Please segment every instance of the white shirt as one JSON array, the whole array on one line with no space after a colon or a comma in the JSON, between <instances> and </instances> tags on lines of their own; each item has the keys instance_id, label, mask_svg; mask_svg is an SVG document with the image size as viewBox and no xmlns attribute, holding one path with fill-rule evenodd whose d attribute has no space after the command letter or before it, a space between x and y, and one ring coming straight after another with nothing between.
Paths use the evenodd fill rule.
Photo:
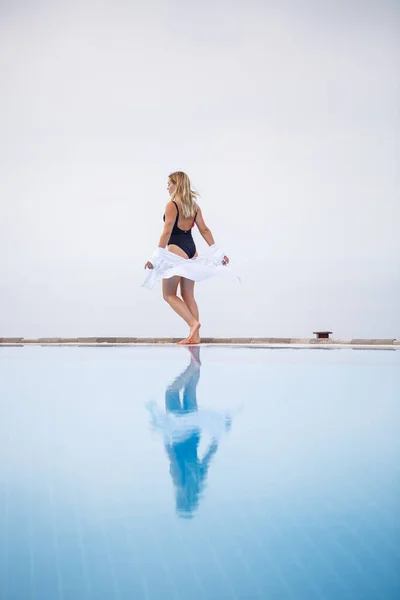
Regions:
<instances>
[{"instance_id":1,"label":"white shirt","mask_svg":"<svg viewBox=\"0 0 400 600\"><path fill-rule=\"evenodd\" d=\"M216 275L223 277L232 277L236 279L241 283L240 277L229 267L222 264L224 254L220 248L213 244L202 254L195 258L190 259L186 259L165 249L158 247L149 260L153 265L154 269L149 269L145 279L141 287L149 289L153 289L156 282L160 279L167 279L176 276L181 276L194 281L200 281Z\"/></svg>"}]
</instances>

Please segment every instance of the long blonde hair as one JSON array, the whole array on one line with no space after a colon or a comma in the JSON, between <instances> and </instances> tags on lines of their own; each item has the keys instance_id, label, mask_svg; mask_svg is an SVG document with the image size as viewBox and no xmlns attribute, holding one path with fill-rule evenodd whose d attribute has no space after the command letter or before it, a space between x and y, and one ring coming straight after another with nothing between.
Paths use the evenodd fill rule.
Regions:
<instances>
[{"instance_id":1,"label":"long blonde hair","mask_svg":"<svg viewBox=\"0 0 400 600\"><path fill-rule=\"evenodd\" d=\"M170 174L169 178L176 187L175 191L171 194L171 200L178 200L181 204L183 216L187 218L195 216L197 210L196 199L199 195L199 193L191 189L190 180L186 173L178 171Z\"/></svg>"}]
</instances>

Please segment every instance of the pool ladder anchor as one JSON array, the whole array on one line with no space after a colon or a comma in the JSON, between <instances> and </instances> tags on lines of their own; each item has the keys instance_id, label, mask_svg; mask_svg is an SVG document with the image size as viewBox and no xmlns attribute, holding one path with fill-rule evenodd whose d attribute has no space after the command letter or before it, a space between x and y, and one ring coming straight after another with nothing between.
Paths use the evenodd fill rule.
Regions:
<instances>
[{"instance_id":1,"label":"pool ladder anchor","mask_svg":"<svg viewBox=\"0 0 400 600\"><path fill-rule=\"evenodd\" d=\"M332 334L332 332L330 331L314 331L313 333L315 334L317 339L329 339L330 334Z\"/></svg>"}]
</instances>

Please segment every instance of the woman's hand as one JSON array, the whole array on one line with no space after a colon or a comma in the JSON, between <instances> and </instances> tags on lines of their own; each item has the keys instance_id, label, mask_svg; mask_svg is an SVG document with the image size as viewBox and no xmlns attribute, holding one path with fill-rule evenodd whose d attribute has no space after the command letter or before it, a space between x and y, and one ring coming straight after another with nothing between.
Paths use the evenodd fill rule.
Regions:
<instances>
[{"instance_id":1,"label":"woman's hand","mask_svg":"<svg viewBox=\"0 0 400 600\"><path fill-rule=\"evenodd\" d=\"M227 265L229 262L229 258L226 256L225 255L222 261L222 264L225 265Z\"/></svg>"},{"instance_id":2,"label":"woman's hand","mask_svg":"<svg viewBox=\"0 0 400 600\"><path fill-rule=\"evenodd\" d=\"M144 268L145 269L147 268L152 269L154 268L152 263L149 261L147 261Z\"/></svg>"}]
</instances>

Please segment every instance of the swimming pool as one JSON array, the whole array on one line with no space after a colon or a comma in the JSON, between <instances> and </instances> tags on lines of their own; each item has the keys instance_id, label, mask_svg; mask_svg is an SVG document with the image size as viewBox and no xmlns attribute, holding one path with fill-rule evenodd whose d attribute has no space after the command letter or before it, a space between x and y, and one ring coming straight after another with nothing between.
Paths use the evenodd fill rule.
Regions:
<instances>
[{"instance_id":1,"label":"swimming pool","mask_svg":"<svg viewBox=\"0 0 400 600\"><path fill-rule=\"evenodd\" d=\"M400 351L333 349L273 349L204 347L194 352L182 347L42 347L5 348L0 348L1 402L0 445L0 600L94 600L311 599L391 600L400 597L400 534L399 517L400 483Z\"/></svg>"}]
</instances>

